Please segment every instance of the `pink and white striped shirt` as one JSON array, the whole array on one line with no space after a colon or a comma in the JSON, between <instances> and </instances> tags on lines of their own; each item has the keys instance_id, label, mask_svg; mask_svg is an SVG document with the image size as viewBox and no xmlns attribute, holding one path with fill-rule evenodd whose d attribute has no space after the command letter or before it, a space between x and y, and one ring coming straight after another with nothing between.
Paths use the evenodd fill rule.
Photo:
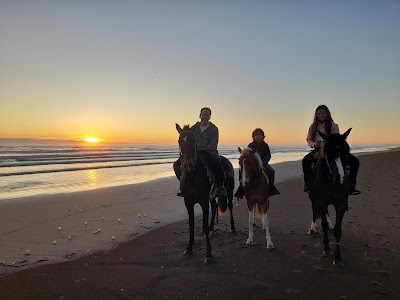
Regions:
<instances>
[{"instance_id":1,"label":"pink and white striped shirt","mask_svg":"<svg viewBox=\"0 0 400 300\"><path fill-rule=\"evenodd\" d=\"M312 137L313 130L313 124L311 124L308 131L307 137L306 139L308 144L311 148L315 148L318 142L320 142L324 143L324 141L323 139L317 131L317 133L314 140ZM331 132L330 133L326 133L325 130L325 122L323 123L318 123L317 130L318 130L323 133L328 135L331 134L336 133L340 133L339 131L339 127L336 123L332 122Z\"/></svg>"}]
</instances>

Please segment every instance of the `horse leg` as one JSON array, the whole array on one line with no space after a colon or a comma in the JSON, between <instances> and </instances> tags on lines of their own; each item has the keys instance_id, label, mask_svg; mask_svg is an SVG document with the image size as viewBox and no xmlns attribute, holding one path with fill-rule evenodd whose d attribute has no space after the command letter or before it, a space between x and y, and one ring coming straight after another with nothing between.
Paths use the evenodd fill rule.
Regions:
<instances>
[{"instance_id":1,"label":"horse leg","mask_svg":"<svg viewBox=\"0 0 400 300\"><path fill-rule=\"evenodd\" d=\"M265 214L263 216L263 221L262 219L263 225L264 229L265 227L266 235L266 245L267 249L271 250L275 248L274 247L271 237L269 229L269 222L267 214L267 212L265 212Z\"/></svg>"},{"instance_id":2,"label":"horse leg","mask_svg":"<svg viewBox=\"0 0 400 300\"><path fill-rule=\"evenodd\" d=\"M206 242L206 251L207 251L205 260L204 261L205 264L211 262L212 260L212 256L211 251L212 249L209 236L209 228L208 221L209 211L209 207L208 200L206 203L202 204L203 216L203 231L205 236Z\"/></svg>"},{"instance_id":3,"label":"horse leg","mask_svg":"<svg viewBox=\"0 0 400 300\"><path fill-rule=\"evenodd\" d=\"M215 221L217 214L218 205L215 199L215 197L211 202L211 218L209 232L210 230L210 237L212 236L214 229Z\"/></svg>"},{"instance_id":4,"label":"horse leg","mask_svg":"<svg viewBox=\"0 0 400 300\"><path fill-rule=\"evenodd\" d=\"M311 224L309 229L308 232L309 235L317 235L318 233L316 227L317 226L316 219L317 219L316 217L316 213L313 209L313 216Z\"/></svg>"},{"instance_id":5,"label":"horse leg","mask_svg":"<svg viewBox=\"0 0 400 300\"><path fill-rule=\"evenodd\" d=\"M231 233L236 233L235 224L233 216L233 205L232 200L234 199L230 199L228 205L228 207L230 211L230 221L231 229Z\"/></svg>"},{"instance_id":6,"label":"horse leg","mask_svg":"<svg viewBox=\"0 0 400 300\"><path fill-rule=\"evenodd\" d=\"M316 229L317 224L316 223L317 218L316 213L315 206L314 208L313 200L311 195L309 195L309 198L311 202L312 210L312 221L309 229L308 232L309 235L317 235L318 233Z\"/></svg>"},{"instance_id":7,"label":"horse leg","mask_svg":"<svg viewBox=\"0 0 400 300\"><path fill-rule=\"evenodd\" d=\"M340 210L336 210L336 223L334 229L334 233L336 241L336 244L334 252L335 259L333 263L333 265L340 267L344 267L344 264L341 257L341 251L340 242L342 230L341 228L342 224L342 221L345 213L345 209L338 209Z\"/></svg>"},{"instance_id":8,"label":"horse leg","mask_svg":"<svg viewBox=\"0 0 400 300\"><path fill-rule=\"evenodd\" d=\"M253 213L252 218L252 226L255 227L256 227L256 206L253 207L252 215Z\"/></svg>"},{"instance_id":9,"label":"horse leg","mask_svg":"<svg viewBox=\"0 0 400 300\"><path fill-rule=\"evenodd\" d=\"M193 253L192 247L194 243L194 209L193 205L187 204L185 200L185 204L188 212L189 218L190 237L188 246L184 252L184 254L188 255Z\"/></svg>"},{"instance_id":10,"label":"horse leg","mask_svg":"<svg viewBox=\"0 0 400 300\"><path fill-rule=\"evenodd\" d=\"M331 220L328 211L325 216L328 224L329 230L335 229L334 228L334 227Z\"/></svg>"},{"instance_id":11,"label":"horse leg","mask_svg":"<svg viewBox=\"0 0 400 300\"><path fill-rule=\"evenodd\" d=\"M323 239L324 250L323 251L323 256L333 255L332 254L329 244L328 232L329 226L327 221L325 217L322 217L321 220L321 224L323 231L324 236ZM326 212L325 208L324 210L322 210L321 216L325 216Z\"/></svg>"},{"instance_id":12,"label":"horse leg","mask_svg":"<svg viewBox=\"0 0 400 300\"><path fill-rule=\"evenodd\" d=\"M255 210L255 206L251 206L253 207L249 207L249 236L246 242L247 245L252 245L253 243L253 234L254 234L253 230L254 218Z\"/></svg>"}]
</instances>

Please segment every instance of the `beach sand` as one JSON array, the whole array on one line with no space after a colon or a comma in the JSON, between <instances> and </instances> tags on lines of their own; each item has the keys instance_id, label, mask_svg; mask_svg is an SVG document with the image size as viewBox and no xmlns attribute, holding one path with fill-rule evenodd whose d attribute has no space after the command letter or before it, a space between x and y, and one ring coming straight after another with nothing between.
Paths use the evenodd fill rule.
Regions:
<instances>
[{"instance_id":1,"label":"beach sand","mask_svg":"<svg viewBox=\"0 0 400 300\"><path fill-rule=\"evenodd\" d=\"M349 197L349 210L344 217L342 241L344 268L332 267L332 257L322 257L322 236L312 237L306 234L311 221L311 208L309 199L302 189L300 174L300 161L275 165L281 195L271 198L269 216L272 239L276 250L268 251L265 247L265 237L259 222L255 230L255 246L245 246L248 233L248 215L245 201L235 201L234 214L237 234L229 233L229 214L221 217L211 241L215 260L211 265L203 265L205 243L202 236L200 217L196 218L196 242L193 256L184 256L183 252L188 242L188 227L183 199L175 196L178 185L176 178L167 178L141 184L68 194L51 195L4 201L0 205L0 299L7 299L184 299L192 298L209 299L361 299L400 298L400 154L398 150L359 156L361 165L358 180L362 195ZM25 255L25 250L31 250L31 255ZM330 234L330 241L334 244L334 237ZM66 259L71 261L52 264ZM330 210L333 221L334 211Z\"/></svg>"}]
</instances>

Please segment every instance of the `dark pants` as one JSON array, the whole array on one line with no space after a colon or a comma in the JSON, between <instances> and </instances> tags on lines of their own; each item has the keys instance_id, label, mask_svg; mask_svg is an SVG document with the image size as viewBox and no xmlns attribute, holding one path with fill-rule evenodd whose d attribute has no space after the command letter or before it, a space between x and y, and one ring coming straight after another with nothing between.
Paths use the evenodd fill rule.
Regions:
<instances>
[{"instance_id":1,"label":"dark pants","mask_svg":"<svg viewBox=\"0 0 400 300\"><path fill-rule=\"evenodd\" d=\"M225 181L225 176L223 167L221 159L219 154L218 151L214 151L210 152L202 151L206 159L208 168L210 168L210 169L214 175L215 179L215 183L219 186L223 186ZM181 171L180 167L181 163L180 157L178 160L174 162L173 167L178 180L180 180L181 175Z\"/></svg>"},{"instance_id":2,"label":"dark pants","mask_svg":"<svg viewBox=\"0 0 400 300\"><path fill-rule=\"evenodd\" d=\"M275 179L275 170L268 164L267 163L264 167L264 169L267 175L269 182L270 185L274 185Z\"/></svg>"},{"instance_id":3,"label":"dark pants","mask_svg":"<svg viewBox=\"0 0 400 300\"><path fill-rule=\"evenodd\" d=\"M302 161L304 180L306 186L311 187L311 183L313 179L313 170L312 165L315 161L314 155L319 150L313 150L304 157ZM354 188L356 184L356 180L359 168L359 159L353 155L349 153L348 161L347 163L349 167L349 181L351 188Z\"/></svg>"}]
</instances>

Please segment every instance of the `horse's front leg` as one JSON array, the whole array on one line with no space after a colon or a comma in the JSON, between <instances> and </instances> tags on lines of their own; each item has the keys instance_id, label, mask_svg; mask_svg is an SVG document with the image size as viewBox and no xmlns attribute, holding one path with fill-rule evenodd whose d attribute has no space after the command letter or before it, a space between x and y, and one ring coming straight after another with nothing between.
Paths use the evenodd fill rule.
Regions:
<instances>
[{"instance_id":1,"label":"horse's front leg","mask_svg":"<svg viewBox=\"0 0 400 300\"><path fill-rule=\"evenodd\" d=\"M329 226L325 216L326 214L326 210L324 209L322 210L321 211L321 224L323 231L324 236L323 239L324 250L323 251L323 256L333 255L332 254L329 244L328 232Z\"/></svg>"},{"instance_id":2,"label":"horse's front leg","mask_svg":"<svg viewBox=\"0 0 400 300\"><path fill-rule=\"evenodd\" d=\"M185 201L185 205L189 216L189 227L190 235L189 244L184 252L184 254L188 255L193 253L193 251L192 247L194 243L194 206L191 204L187 203L187 201Z\"/></svg>"},{"instance_id":3,"label":"horse's front leg","mask_svg":"<svg viewBox=\"0 0 400 300\"><path fill-rule=\"evenodd\" d=\"M207 250L205 261L204 259L204 263L208 263L212 261L212 253L211 255L212 247L210 242L209 233L209 227L208 223L209 211L209 205L207 200L206 203L202 204L203 216L203 231L205 236L206 242L206 252Z\"/></svg>"},{"instance_id":4,"label":"horse's front leg","mask_svg":"<svg viewBox=\"0 0 400 300\"><path fill-rule=\"evenodd\" d=\"M212 201L211 199L211 218L209 230L211 232L209 233L210 237L212 236L214 229L215 221L217 213L218 205L215 199L215 197Z\"/></svg>"},{"instance_id":5,"label":"horse's front leg","mask_svg":"<svg viewBox=\"0 0 400 300\"><path fill-rule=\"evenodd\" d=\"M334 228L334 227L332 223L331 219L328 212L327 212L325 216L327 221L329 230L335 229Z\"/></svg>"},{"instance_id":6,"label":"horse's front leg","mask_svg":"<svg viewBox=\"0 0 400 300\"><path fill-rule=\"evenodd\" d=\"M254 222L254 214L255 206L253 205L248 207L249 217L249 236L246 242L247 245L252 245L253 243L253 238L254 230L253 226Z\"/></svg>"},{"instance_id":7,"label":"horse's front leg","mask_svg":"<svg viewBox=\"0 0 400 300\"><path fill-rule=\"evenodd\" d=\"M228 207L230 211L230 221L231 229L231 233L236 233L235 224L233 216L233 205L232 200L234 199L230 199L228 205Z\"/></svg>"},{"instance_id":8,"label":"horse's front leg","mask_svg":"<svg viewBox=\"0 0 400 300\"><path fill-rule=\"evenodd\" d=\"M308 231L308 234L313 236L318 234L316 227L317 226L316 219L317 221L316 213L311 196L310 197L310 198L312 206L312 221L310 227Z\"/></svg>"},{"instance_id":9,"label":"horse's front leg","mask_svg":"<svg viewBox=\"0 0 400 300\"><path fill-rule=\"evenodd\" d=\"M263 227L265 228L266 234L266 245L267 249L271 250L275 248L274 247L271 237L269 229L269 222L268 218L267 213L266 211L265 214L263 216Z\"/></svg>"},{"instance_id":10,"label":"horse's front leg","mask_svg":"<svg viewBox=\"0 0 400 300\"><path fill-rule=\"evenodd\" d=\"M336 244L334 252L334 260L333 265L340 267L344 267L344 264L341 257L341 251L340 242L342 230L341 228L342 224L342 221L345 213L345 209L339 208L341 209L336 210L336 223L334 229L334 233L336 241Z\"/></svg>"}]
</instances>

